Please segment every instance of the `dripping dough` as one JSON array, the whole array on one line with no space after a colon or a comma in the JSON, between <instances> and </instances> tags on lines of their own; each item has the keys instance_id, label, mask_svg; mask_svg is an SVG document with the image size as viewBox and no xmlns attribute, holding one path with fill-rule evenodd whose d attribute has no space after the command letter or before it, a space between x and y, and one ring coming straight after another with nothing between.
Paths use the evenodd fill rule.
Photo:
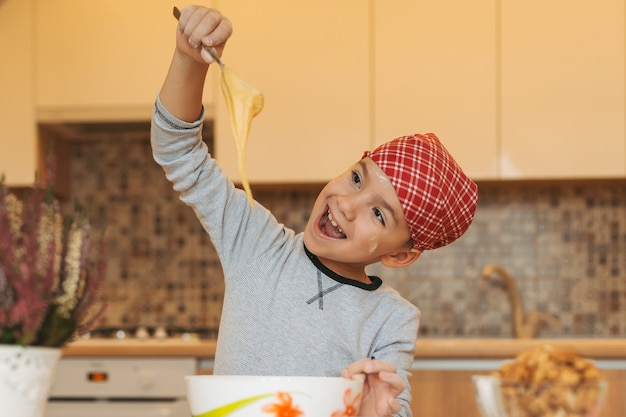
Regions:
<instances>
[{"instance_id":1,"label":"dripping dough","mask_svg":"<svg viewBox=\"0 0 626 417\"><path fill-rule=\"evenodd\" d=\"M231 69L225 66L221 66L221 88L226 101L230 116L231 125L235 140L238 154L238 163L241 180L248 199L251 206L253 206L254 202L250 186L247 178L246 159L246 150L251 123L253 118L260 113L263 108L264 102L263 94L255 88L243 80Z\"/></svg>"}]
</instances>

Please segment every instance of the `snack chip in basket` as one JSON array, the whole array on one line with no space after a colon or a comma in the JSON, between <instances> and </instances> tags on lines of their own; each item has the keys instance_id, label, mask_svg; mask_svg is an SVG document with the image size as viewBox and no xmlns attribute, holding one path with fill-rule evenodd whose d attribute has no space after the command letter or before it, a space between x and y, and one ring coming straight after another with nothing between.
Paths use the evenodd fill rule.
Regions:
<instances>
[{"instance_id":1,"label":"snack chip in basket","mask_svg":"<svg viewBox=\"0 0 626 417\"><path fill-rule=\"evenodd\" d=\"M524 417L587 417L599 410L606 384L604 376L592 361L586 359L573 349L557 348L551 345L540 345L532 350L520 353L514 360L503 364L494 374L502 380L502 394L504 405L509 416Z\"/></svg>"}]
</instances>

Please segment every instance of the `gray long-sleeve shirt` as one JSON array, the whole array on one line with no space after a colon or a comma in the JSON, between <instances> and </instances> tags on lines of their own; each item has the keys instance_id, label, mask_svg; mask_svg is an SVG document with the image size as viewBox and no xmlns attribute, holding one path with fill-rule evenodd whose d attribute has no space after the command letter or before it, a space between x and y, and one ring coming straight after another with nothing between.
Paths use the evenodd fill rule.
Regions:
<instances>
[{"instance_id":1,"label":"gray long-sleeve shirt","mask_svg":"<svg viewBox=\"0 0 626 417\"><path fill-rule=\"evenodd\" d=\"M154 160L163 167L168 178L184 203L192 207L204 228L209 234L219 256L225 277L225 295L220 325L214 370L215 374L339 376L342 369L357 360L367 357L393 362L408 386L398 399L404 408L398 416L411 416L409 405L411 397L407 379L412 362L420 315L419 310L376 277L371 277L373 284L366 284L340 276L324 267L315 256L306 250L302 236L280 224L269 211L256 202L252 209L244 192L236 188L210 156L201 137L202 116L193 124L176 119L157 100L152 122L151 138Z\"/></svg>"}]
</instances>

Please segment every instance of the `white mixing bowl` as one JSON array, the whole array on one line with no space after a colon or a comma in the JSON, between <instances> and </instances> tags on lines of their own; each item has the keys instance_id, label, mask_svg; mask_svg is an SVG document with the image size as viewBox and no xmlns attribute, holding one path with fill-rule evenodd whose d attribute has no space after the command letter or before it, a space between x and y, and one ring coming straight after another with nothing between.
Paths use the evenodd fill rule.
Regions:
<instances>
[{"instance_id":1,"label":"white mixing bowl","mask_svg":"<svg viewBox=\"0 0 626 417\"><path fill-rule=\"evenodd\" d=\"M360 405L363 386L363 380L352 380L339 377L297 377L263 376L192 375L186 377L188 403L193 417L275 417L279 416L302 417L356 416Z\"/></svg>"}]
</instances>

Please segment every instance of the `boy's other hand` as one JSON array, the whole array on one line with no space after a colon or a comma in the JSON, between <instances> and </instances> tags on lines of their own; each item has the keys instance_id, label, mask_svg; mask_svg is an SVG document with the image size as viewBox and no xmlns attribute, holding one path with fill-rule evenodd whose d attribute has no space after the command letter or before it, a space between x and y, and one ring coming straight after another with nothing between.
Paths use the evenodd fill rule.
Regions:
<instances>
[{"instance_id":1,"label":"boy's other hand","mask_svg":"<svg viewBox=\"0 0 626 417\"><path fill-rule=\"evenodd\" d=\"M380 360L373 360L369 358L365 358L351 364L341 372L342 377L349 378L356 378L365 376L361 405L359 415L371 417L385 417L400 412L402 408L396 397L402 393L405 388L404 380L397 374L396 366L392 363Z\"/></svg>"}]
</instances>

